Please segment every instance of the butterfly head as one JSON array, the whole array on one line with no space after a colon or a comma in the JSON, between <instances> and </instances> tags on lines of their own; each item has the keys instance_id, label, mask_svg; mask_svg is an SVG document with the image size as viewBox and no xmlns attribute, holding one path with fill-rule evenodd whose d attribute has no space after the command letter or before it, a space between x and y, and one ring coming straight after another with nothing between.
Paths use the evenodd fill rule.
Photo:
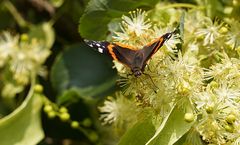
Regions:
<instances>
[{"instance_id":1,"label":"butterfly head","mask_svg":"<svg viewBox=\"0 0 240 145\"><path fill-rule=\"evenodd\" d=\"M136 70L132 70L133 73L135 77L138 77L142 75L142 71L138 69L134 69Z\"/></svg>"}]
</instances>

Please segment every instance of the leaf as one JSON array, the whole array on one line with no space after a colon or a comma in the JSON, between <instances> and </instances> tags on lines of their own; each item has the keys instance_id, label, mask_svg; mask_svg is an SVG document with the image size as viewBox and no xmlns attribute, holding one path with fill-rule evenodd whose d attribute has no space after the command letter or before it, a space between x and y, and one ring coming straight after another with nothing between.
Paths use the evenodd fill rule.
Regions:
<instances>
[{"instance_id":1,"label":"leaf","mask_svg":"<svg viewBox=\"0 0 240 145\"><path fill-rule=\"evenodd\" d=\"M109 0L90 0L86 9L85 14L81 17L79 27L79 33L85 38L97 40L101 40L105 38L107 34L108 29L107 25L113 18L117 18L128 12L137 8L140 7L150 8L154 6L158 1L159 0L140 0L136 1L122 0L113 0L115 1Z\"/></svg>"},{"instance_id":2,"label":"leaf","mask_svg":"<svg viewBox=\"0 0 240 145\"><path fill-rule=\"evenodd\" d=\"M185 15L185 11L183 11L181 16L180 19L180 23L179 27L181 40L184 41L184 23Z\"/></svg>"},{"instance_id":3,"label":"leaf","mask_svg":"<svg viewBox=\"0 0 240 145\"><path fill-rule=\"evenodd\" d=\"M51 48L55 40L55 34L53 29L51 25L52 24L45 22L47 23L45 23L38 25L34 25L31 27L29 28L31 28L29 32L29 37L31 38L35 38L39 40L42 40L43 41L47 49Z\"/></svg>"},{"instance_id":4,"label":"leaf","mask_svg":"<svg viewBox=\"0 0 240 145\"><path fill-rule=\"evenodd\" d=\"M164 120L160 126L157 130L154 136L148 141L146 145L171 145L178 141L185 133L189 131L193 123L187 123L184 119L184 113L183 109L179 108L175 105L172 109L169 114Z\"/></svg>"},{"instance_id":5,"label":"leaf","mask_svg":"<svg viewBox=\"0 0 240 145\"><path fill-rule=\"evenodd\" d=\"M33 95L33 89L31 89L27 97L26 98L19 107L10 114L1 119L0 120L0 144L3 145L32 145L36 144L43 139L44 135L44 133L41 126L41 116L40 118L41 113L42 101L41 97L37 95Z\"/></svg>"},{"instance_id":6,"label":"leaf","mask_svg":"<svg viewBox=\"0 0 240 145\"><path fill-rule=\"evenodd\" d=\"M146 119L146 120L139 122L136 124L130 129L125 133L118 144L119 145L145 145L145 144L149 139L153 134L154 136L155 128L152 123L150 119Z\"/></svg>"},{"instance_id":7,"label":"leaf","mask_svg":"<svg viewBox=\"0 0 240 145\"><path fill-rule=\"evenodd\" d=\"M104 55L100 54L89 47L82 43L83 44L77 44L71 46L57 58L52 68L51 73L51 81L54 88L60 96L59 95L58 101L63 102L67 101L65 97L64 92L70 89L74 89L76 93L80 96L84 97L95 96L103 96L106 92L110 91L115 87L117 75L116 70L112 69L111 59ZM88 97L84 99L89 99Z\"/></svg>"}]
</instances>

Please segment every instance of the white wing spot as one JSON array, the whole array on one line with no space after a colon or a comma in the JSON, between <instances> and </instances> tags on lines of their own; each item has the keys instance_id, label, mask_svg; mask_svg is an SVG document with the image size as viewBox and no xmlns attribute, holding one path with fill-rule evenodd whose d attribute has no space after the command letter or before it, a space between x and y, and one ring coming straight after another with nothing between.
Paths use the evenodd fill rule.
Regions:
<instances>
[{"instance_id":1,"label":"white wing spot","mask_svg":"<svg viewBox=\"0 0 240 145\"><path fill-rule=\"evenodd\" d=\"M98 43L96 43L96 46L100 47L101 45Z\"/></svg>"},{"instance_id":2,"label":"white wing spot","mask_svg":"<svg viewBox=\"0 0 240 145\"><path fill-rule=\"evenodd\" d=\"M98 51L101 53L103 53L103 49L99 47L98 46Z\"/></svg>"},{"instance_id":3,"label":"white wing spot","mask_svg":"<svg viewBox=\"0 0 240 145\"><path fill-rule=\"evenodd\" d=\"M88 45L91 47L93 47L93 45L91 44Z\"/></svg>"}]
</instances>

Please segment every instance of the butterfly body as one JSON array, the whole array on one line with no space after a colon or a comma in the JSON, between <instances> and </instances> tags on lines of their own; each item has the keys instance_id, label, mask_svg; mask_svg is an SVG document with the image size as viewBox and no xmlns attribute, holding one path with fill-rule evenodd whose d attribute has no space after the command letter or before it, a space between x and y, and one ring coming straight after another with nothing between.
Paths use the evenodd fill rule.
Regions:
<instances>
[{"instance_id":1,"label":"butterfly body","mask_svg":"<svg viewBox=\"0 0 240 145\"><path fill-rule=\"evenodd\" d=\"M116 60L129 67L134 75L134 76L138 77L142 75L143 73L148 60L161 48L165 41L169 40L174 32L170 32L165 34L146 45L141 49L137 49L131 46L126 45L119 43L112 43L105 41L97 41L85 40L86 44L91 47L98 51L98 52L107 54L112 57L112 59Z\"/></svg>"}]
</instances>

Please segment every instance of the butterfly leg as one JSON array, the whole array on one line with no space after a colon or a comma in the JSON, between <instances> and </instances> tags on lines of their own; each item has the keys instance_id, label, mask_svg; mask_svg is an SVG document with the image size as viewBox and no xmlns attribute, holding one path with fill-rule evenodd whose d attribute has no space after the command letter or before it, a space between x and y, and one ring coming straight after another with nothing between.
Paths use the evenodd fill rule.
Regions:
<instances>
[{"instance_id":1,"label":"butterfly leg","mask_svg":"<svg viewBox=\"0 0 240 145\"><path fill-rule=\"evenodd\" d=\"M149 77L151 81L154 86L153 91L154 89L154 91L156 94L158 89L159 89L157 86L154 82L152 78L149 74L145 73L142 73L145 75ZM155 89L156 87L157 89L157 90Z\"/></svg>"}]
</instances>

